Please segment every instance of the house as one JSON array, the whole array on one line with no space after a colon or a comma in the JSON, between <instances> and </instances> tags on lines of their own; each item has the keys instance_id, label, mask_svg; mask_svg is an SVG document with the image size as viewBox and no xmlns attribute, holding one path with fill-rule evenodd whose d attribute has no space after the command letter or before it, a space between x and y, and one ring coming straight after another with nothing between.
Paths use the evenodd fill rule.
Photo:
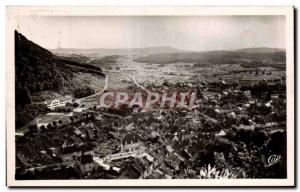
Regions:
<instances>
[{"instance_id":1,"label":"house","mask_svg":"<svg viewBox=\"0 0 300 192\"><path fill-rule=\"evenodd\" d=\"M263 116L263 120L264 122L266 127L268 127L277 126L278 124L274 119L272 116L273 115L268 115L264 117Z\"/></svg>"},{"instance_id":2,"label":"house","mask_svg":"<svg viewBox=\"0 0 300 192\"><path fill-rule=\"evenodd\" d=\"M255 119L255 127L256 129L263 128L265 127L265 123L263 119L264 118L258 117L256 118Z\"/></svg>"},{"instance_id":3,"label":"house","mask_svg":"<svg viewBox=\"0 0 300 192\"><path fill-rule=\"evenodd\" d=\"M84 145L82 140L77 137L73 135L70 137L71 142L74 144L75 144L80 147Z\"/></svg>"},{"instance_id":4,"label":"house","mask_svg":"<svg viewBox=\"0 0 300 192\"><path fill-rule=\"evenodd\" d=\"M145 171L145 168L143 164L140 159L135 159L132 163L128 165L126 169L124 171L119 178L122 179L138 179L142 176L144 171Z\"/></svg>"},{"instance_id":5,"label":"house","mask_svg":"<svg viewBox=\"0 0 300 192\"><path fill-rule=\"evenodd\" d=\"M60 97L62 98L58 98L51 100L45 101L44 104L46 104L48 108L52 109L52 110L56 108L57 107L67 106L65 105L68 103L72 103L72 97L67 95L68 96Z\"/></svg>"},{"instance_id":6,"label":"house","mask_svg":"<svg viewBox=\"0 0 300 192\"><path fill-rule=\"evenodd\" d=\"M132 134L127 134L121 142L121 150L122 152L129 151L134 151L138 149L141 144L141 140L142 140L141 136L136 133L130 133Z\"/></svg>"},{"instance_id":7,"label":"house","mask_svg":"<svg viewBox=\"0 0 300 192\"><path fill-rule=\"evenodd\" d=\"M166 162L164 162L160 165L159 170L164 174L165 178L167 178L171 179L174 174L174 172L172 168L168 166Z\"/></svg>"},{"instance_id":8,"label":"house","mask_svg":"<svg viewBox=\"0 0 300 192\"><path fill-rule=\"evenodd\" d=\"M77 129L75 129L74 132L77 137L81 137L81 135L84 134L80 131L82 130Z\"/></svg>"},{"instance_id":9,"label":"house","mask_svg":"<svg viewBox=\"0 0 300 192\"><path fill-rule=\"evenodd\" d=\"M220 131L220 132L215 134L215 136L226 136L226 134L223 129Z\"/></svg>"},{"instance_id":10,"label":"house","mask_svg":"<svg viewBox=\"0 0 300 192\"><path fill-rule=\"evenodd\" d=\"M272 107L272 100L266 103L265 104L266 107Z\"/></svg>"},{"instance_id":11,"label":"house","mask_svg":"<svg viewBox=\"0 0 300 192\"><path fill-rule=\"evenodd\" d=\"M148 161L147 157L145 155L144 157L140 157L139 159L141 162L144 168L144 169L143 173L141 177L144 178L146 178L152 174L153 170L153 166L152 162Z\"/></svg>"},{"instance_id":12,"label":"house","mask_svg":"<svg viewBox=\"0 0 300 192\"><path fill-rule=\"evenodd\" d=\"M78 107L73 110L75 112L81 112L85 111L89 109L88 107Z\"/></svg>"},{"instance_id":13,"label":"house","mask_svg":"<svg viewBox=\"0 0 300 192\"><path fill-rule=\"evenodd\" d=\"M254 130L255 126L253 125L255 124L250 121L244 118L241 118L240 122L239 123L238 129L250 130Z\"/></svg>"},{"instance_id":14,"label":"house","mask_svg":"<svg viewBox=\"0 0 300 192\"><path fill-rule=\"evenodd\" d=\"M249 104L253 104L257 103L257 100L253 98L249 99L248 102Z\"/></svg>"},{"instance_id":15,"label":"house","mask_svg":"<svg viewBox=\"0 0 300 192\"><path fill-rule=\"evenodd\" d=\"M176 131L172 140L173 141L179 141L178 135Z\"/></svg>"},{"instance_id":16,"label":"house","mask_svg":"<svg viewBox=\"0 0 300 192\"><path fill-rule=\"evenodd\" d=\"M165 160L166 165L167 165L171 168L176 171L180 170L180 159L174 154L170 154L170 156L169 154Z\"/></svg>"},{"instance_id":17,"label":"house","mask_svg":"<svg viewBox=\"0 0 300 192\"><path fill-rule=\"evenodd\" d=\"M150 177L152 179L160 179L164 178L164 176L165 174L161 171L158 169L155 170L154 169Z\"/></svg>"},{"instance_id":18,"label":"house","mask_svg":"<svg viewBox=\"0 0 300 192\"><path fill-rule=\"evenodd\" d=\"M230 112L227 116L231 118L235 118L236 117L236 113L234 112Z\"/></svg>"},{"instance_id":19,"label":"house","mask_svg":"<svg viewBox=\"0 0 300 192\"><path fill-rule=\"evenodd\" d=\"M271 99L279 99L280 98L280 94L272 94L271 97Z\"/></svg>"},{"instance_id":20,"label":"house","mask_svg":"<svg viewBox=\"0 0 300 192\"><path fill-rule=\"evenodd\" d=\"M167 144L166 149L169 153L171 153L175 150L171 147L173 146L168 145Z\"/></svg>"},{"instance_id":21,"label":"house","mask_svg":"<svg viewBox=\"0 0 300 192\"><path fill-rule=\"evenodd\" d=\"M252 95L251 96L251 91L249 90L245 91L244 90L243 94L247 99L251 99Z\"/></svg>"},{"instance_id":22,"label":"house","mask_svg":"<svg viewBox=\"0 0 300 192\"><path fill-rule=\"evenodd\" d=\"M185 134L183 134L181 138L183 143L184 139L185 140L191 141L189 140L196 135L195 134L193 131L190 131L188 134L185 130Z\"/></svg>"},{"instance_id":23,"label":"house","mask_svg":"<svg viewBox=\"0 0 300 192\"><path fill-rule=\"evenodd\" d=\"M186 148L182 150L180 154L183 158L188 160L191 156L192 158L192 156L188 151L188 147L186 147Z\"/></svg>"}]
</instances>

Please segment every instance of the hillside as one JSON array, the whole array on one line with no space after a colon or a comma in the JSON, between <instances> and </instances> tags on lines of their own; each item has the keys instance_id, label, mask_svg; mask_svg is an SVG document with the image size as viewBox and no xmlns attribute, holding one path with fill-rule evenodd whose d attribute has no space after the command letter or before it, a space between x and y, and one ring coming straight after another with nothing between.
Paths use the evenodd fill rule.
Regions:
<instances>
[{"instance_id":1,"label":"hillside","mask_svg":"<svg viewBox=\"0 0 300 192\"><path fill-rule=\"evenodd\" d=\"M16 102L16 106L20 105L31 104L31 99L30 95L34 93L47 90L51 90L58 91L65 87L72 87L72 78L75 73L79 72L83 72L92 73L97 75L104 76L101 69L97 67L90 65L82 64L78 62L71 61L54 55L49 51L29 40L21 34L15 31L15 78Z\"/></svg>"},{"instance_id":2,"label":"hillside","mask_svg":"<svg viewBox=\"0 0 300 192\"><path fill-rule=\"evenodd\" d=\"M234 50L237 52L241 52L256 53L270 53L285 52L285 50L283 49L275 48L261 47L258 47L254 48L247 48Z\"/></svg>"},{"instance_id":3,"label":"hillside","mask_svg":"<svg viewBox=\"0 0 300 192\"><path fill-rule=\"evenodd\" d=\"M285 64L285 50L278 49L264 48L251 48L247 49L243 49L226 51L218 51L196 52L183 52L163 54L152 54L142 57L136 58L135 61L142 63L151 63L162 64L180 62L203 63L208 64L206 63L217 64L236 64L246 62L246 63L251 62L257 61L264 62L268 64Z\"/></svg>"}]
</instances>

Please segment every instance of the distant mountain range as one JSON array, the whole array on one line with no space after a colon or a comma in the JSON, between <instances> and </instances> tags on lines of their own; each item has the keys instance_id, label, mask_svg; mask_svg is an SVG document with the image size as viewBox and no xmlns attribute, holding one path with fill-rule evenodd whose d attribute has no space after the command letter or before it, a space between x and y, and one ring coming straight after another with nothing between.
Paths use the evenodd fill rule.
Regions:
<instances>
[{"instance_id":1,"label":"distant mountain range","mask_svg":"<svg viewBox=\"0 0 300 192\"><path fill-rule=\"evenodd\" d=\"M135 61L143 63L153 63L160 64L180 62L205 63L205 64L209 63L214 64L235 64L245 62L252 62L256 61L260 63L266 62L276 64L285 64L286 54L285 50L281 49L271 48L265 48L250 48L234 50L224 51L216 51L194 52L189 51L172 53L167 53L149 54L149 55L136 58Z\"/></svg>"},{"instance_id":2,"label":"distant mountain range","mask_svg":"<svg viewBox=\"0 0 300 192\"><path fill-rule=\"evenodd\" d=\"M170 53L183 52L183 50L181 50L166 46L160 46L158 47L136 48L131 48L125 49L127 48L113 49L98 48L94 49L69 49L65 48L55 49L49 50L53 53L59 55L77 54L90 55L108 56L111 55L134 55L145 56L151 54L166 53Z\"/></svg>"},{"instance_id":3,"label":"distant mountain range","mask_svg":"<svg viewBox=\"0 0 300 192\"><path fill-rule=\"evenodd\" d=\"M261 47L257 47L255 48L246 48L234 50L234 51L239 52L257 53L272 53L285 52L285 49L275 48Z\"/></svg>"},{"instance_id":4,"label":"distant mountain range","mask_svg":"<svg viewBox=\"0 0 300 192\"><path fill-rule=\"evenodd\" d=\"M285 49L262 47L251 48L247 48L232 50L226 50L204 51L202 52L198 51L194 51L182 50L166 46L161 46L159 47L138 48L120 49L107 49L103 48L95 49L54 49L50 51L55 54L59 56L83 55L88 56L99 56L101 57L114 55L117 56L134 56L136 62L147 63L151 63L162 64L178 62L186 62L203 63L207 64L211 63L214 64L220 64L229 63L234 64L243 61L249 64L249 59L251 63L257 61L261 62L266 61L269 65L271 61L273 65L274 64L285 64Z\"/></svg>"}]
</instances>

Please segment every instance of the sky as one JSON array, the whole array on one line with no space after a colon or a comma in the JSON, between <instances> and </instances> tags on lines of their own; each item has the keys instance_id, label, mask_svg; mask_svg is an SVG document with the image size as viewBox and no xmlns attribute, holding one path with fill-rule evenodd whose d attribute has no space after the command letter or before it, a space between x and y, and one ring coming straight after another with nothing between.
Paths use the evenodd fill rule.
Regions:
<instances>
[{"instance_id":1,"label":"sky","mask_svg":"<svg viewBox=\"0 0 300 192\"><path fill-rule=\"evenodd\" d=\"M47 49L64 48L78 48L82 49L99 48L140 48L147 47L166 46L186 50L202 51L211 50L225 50L256 47L285 48L285 16L19 16L18 21L17 30L29 39Z\"/></svg>"}]
</instances>

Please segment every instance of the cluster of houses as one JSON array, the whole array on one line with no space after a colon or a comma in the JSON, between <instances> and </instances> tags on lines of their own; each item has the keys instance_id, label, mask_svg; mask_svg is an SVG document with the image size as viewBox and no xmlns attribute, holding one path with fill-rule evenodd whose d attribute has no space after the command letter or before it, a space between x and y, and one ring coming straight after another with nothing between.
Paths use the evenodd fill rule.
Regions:
<instances>
[{"instance_id":1,"label":"cluster of houses","mask_svg":"<svg viewBox=\"0 0 300 192\"><path fill-rule=\"evenodd\" d=\"M260 98L255 97L250 90L242 90L237 84L222 81L215 83L202 82L197 85L190 85L189 87L199 86L198 98L200 102L199 106L190 110L181 111L161 109L152 111L131 113L119 111L113 113L96 109L91 109L84 112L71 112L59 117L54 113L36 118L37 127L47 126L53 119L60 120L58 129L47 129L44 135L49 134L48 141L41 144L46 150L40 150L44 157L58 159L57 164L78 165L80 170L80 174L91 178L97 167L104 167L102 171L110 174L100 177L104 177L129 178L182 178L187 177L194 171L189 167L202 163L212 163L214 158L207 154L208 150L215 150L226 155L235 148L233 143L225 139L227 131L231 129L248 130L253 131L257 129L263 130L284 127L286 111L284 92L276 91L270 95L270 99ZM51 109L72 103L72 98L68 96L44 103ZM19 154L18 158L26 162L25 154ZM212 146L208 146L205 142L213 142ZM74 119L74 114L82 116ZM60 145L53 146L55 142ZM200 157L204 154L205 158ZM30 138L31 142L35 140Z\"/></svg>"},{"instance_id":2,"label":"cluster of houses","mask_svg":"<svg viewBox=\"0 0 300 192\"><path fill-rule=\"evenodd\" d=\"M223 82L216 84L212 88L213 92L204 93L201 98L202 100L202 107L205 112L203 115L206 119L210 119L216 123L219 122L226 121L230 122L231 126L240 129L250 130L267 128L274 127L278 126L281 122L285 122L286 109L285 104L286 106L285 91L274 91L270 96L269 100L266 100L265 97L259 98L253 96L250 90L240 90L240 86L231 86L231 84L223 81Z\"/></svg>"}]
</instances>

